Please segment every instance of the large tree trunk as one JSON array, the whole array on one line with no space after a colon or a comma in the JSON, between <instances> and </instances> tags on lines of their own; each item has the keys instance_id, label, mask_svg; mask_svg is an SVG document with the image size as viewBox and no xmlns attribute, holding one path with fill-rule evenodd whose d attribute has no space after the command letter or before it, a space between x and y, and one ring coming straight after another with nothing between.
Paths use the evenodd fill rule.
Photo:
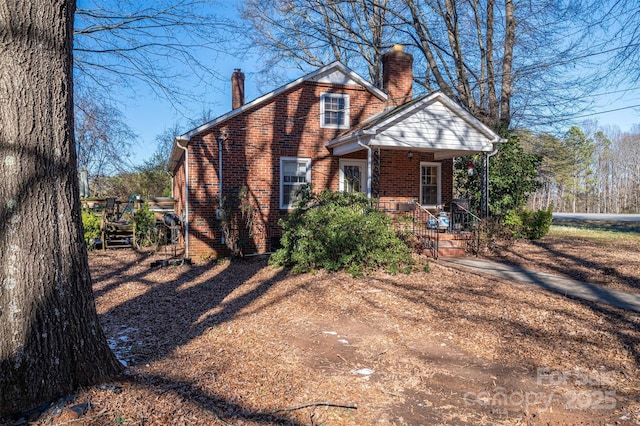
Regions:
<instances>
[{"instance_id":1,"label":"large tree trunk","mask_svg":"<svg viewBox=\"0 0 640 426\"><path fill-rule=\"evenodd\" d=\"M72 75L72 33L75 5L73 0L26 1L22 0L0 0L0 332L0 417L33 407L83 385L95 383L116 373L122 368L109 349L97 318L80 218L76 158L73 140Z\"/></svg>"},{"instance_id":2,"label":"large tree trunk","mask_svg":"<svg viewBox=\"0 0 640 426\"><path fill-rule=\"evenodd\" d=\"M515 13L515 8L513 0L505 0L505 33L503 58L502 67L502 78L500 104L500 124L502 128L507 129L510 127L511 119L511 101L513 77L512 73L513 61L513 53L515 45L516 24Z\"/></svg>"}]
</instances>

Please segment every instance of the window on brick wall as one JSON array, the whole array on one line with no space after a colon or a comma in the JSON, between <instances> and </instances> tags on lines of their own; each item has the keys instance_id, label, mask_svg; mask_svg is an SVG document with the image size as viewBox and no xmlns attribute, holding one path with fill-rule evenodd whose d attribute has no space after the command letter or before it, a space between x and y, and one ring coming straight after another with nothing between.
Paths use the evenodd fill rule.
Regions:
<instances>
[{"instance_id":1,"label":"window on brick wall","mask_svg":"<svg viewBox=\"0 0 640 426\"><path fill-rule=\"evenodd\" d=\"M349 128L349 96L344 94L323 93L321 96L321 128L332 128L345 129Z\"/></svg>"},{"instance_id":2,"label":"window on brick wall","mask_svg":"<svg viewBox=\"0 0 640 426\"><path fill-rule=\"evenodd\" d=\"M311 182L311 158L283 157L280 160L280 209L287 209L292 208L296 199L295 194L296 190L306 184Z\"/></svg>"},{"instance_id":3,"label":"window on brick wall","mask_svg":"<svg viewBox=\"0 0 640 426\"><path fill-rule=\"evenodd\" d=\"M441 204L441 164L437 163L421 162L421 169L420 196L420 204L428 207L435 208Z\"/></svg>"}]
</instances>

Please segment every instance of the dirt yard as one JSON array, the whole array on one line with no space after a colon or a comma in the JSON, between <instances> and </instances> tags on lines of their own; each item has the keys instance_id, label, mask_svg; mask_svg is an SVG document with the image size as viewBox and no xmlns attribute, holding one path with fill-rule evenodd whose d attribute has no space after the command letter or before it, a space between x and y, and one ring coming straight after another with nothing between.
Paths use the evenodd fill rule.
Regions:
<instances>
[{"instance_id":1,"label":"dirt yard","mask_svg":"<svg viewBox=\"0 0 640 426\"><path fill-rule=\"evenodd\" d=\"M537 425L640 424L640 315L603 306L578 302L525 285L449 269L434 261L425 261L410 275L377 274L357 279L345 274L295 274L268 266L264 257L228 262L150 268L154 257L132 251L109 251L90 254L98 313L116 354L128 366L122 376L106 384L86 389L57 403L32 424L135 425L432 425ZM640 292L639 276L640 242L604 252L601 242L575 241L550 237L539 242L498 247L497 255L515 262L589 280L612 287Z\"/></svg>"}]
</instances>

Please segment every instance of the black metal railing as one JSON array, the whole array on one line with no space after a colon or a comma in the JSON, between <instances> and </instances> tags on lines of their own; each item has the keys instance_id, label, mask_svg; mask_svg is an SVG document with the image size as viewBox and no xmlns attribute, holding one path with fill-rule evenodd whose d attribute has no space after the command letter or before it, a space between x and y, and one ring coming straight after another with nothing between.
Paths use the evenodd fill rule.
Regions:
<instances>
[{"instance_id":1,"label":"black metal railing","mask_svg":"<svg viewBox=\"0 0 640 426\"><path fill-rule=\"evenodd\" d=\"M457 234L459 238L466 241L466 251L478 255L480 246L481 225L482 223L481 219L470 211L470 203L468 199L455 199L451 201L449 210L450 218L450 232Z\"/></svg>"},{"instance_id":2,"label":"black metal railing","mask_svg":"<svg viewBox=\"0 0 640 426\"><path fill-rule=\"evenodd\" d=\"M399 232L409 232L414 236L421 249L427 249L433 258L438 258L438 253L439 239L438 218L425 208L418 203L386 202L377 202L378 209L391 217L394 229Z\"/></svg>"},{"instance_id":3,"label":"black metal railing","mask_svg":"<svg viewBox=\"0 0 640 426\"><path fill-rule=\"evenodd\" d=\"M469 200L455 199L450 202L445 218L437 216L419 203L411 202L377 202L378 209L391 217L394 229L399 232L406 232L412 234L421 250L428 250L429 254L436 260L439 255L439 248L443 233L454 234L456 240L464 241L466 252L478 256L480 249L480 245L483 221L476 215L469 210Z\"/></svg>"}]
</instances>

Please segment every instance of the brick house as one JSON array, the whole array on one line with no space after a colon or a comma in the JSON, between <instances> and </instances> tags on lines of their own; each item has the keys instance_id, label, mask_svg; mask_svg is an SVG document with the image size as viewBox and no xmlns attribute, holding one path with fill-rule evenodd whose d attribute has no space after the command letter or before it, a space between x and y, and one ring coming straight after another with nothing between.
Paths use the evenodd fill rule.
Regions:
<instances>
[{"instance_id":1,"label":"brick house","mask_svg":"<svg viewBox=\"0 0 640 426\"><path fill-rule=\"evenodd\" d=\"M224 226L240 235L244 253L272 251L281 234L277 221L291 210L294 190L308 182L316 192L325 189L364 192L384 203L398 203L414 201L433 209L447 204L453 198L453 157L464 155L494 152L502 139L463 108L439 92L412 98L412 56L395 45L383 58L383 88L376 87L339 62L329 64L248 103L244 103L244 75L237 69L231 77L233 110L176 138L169 163L177 214L183 218L186 256L215 256L227 254Z\"/></svg>"}]
</instances>

